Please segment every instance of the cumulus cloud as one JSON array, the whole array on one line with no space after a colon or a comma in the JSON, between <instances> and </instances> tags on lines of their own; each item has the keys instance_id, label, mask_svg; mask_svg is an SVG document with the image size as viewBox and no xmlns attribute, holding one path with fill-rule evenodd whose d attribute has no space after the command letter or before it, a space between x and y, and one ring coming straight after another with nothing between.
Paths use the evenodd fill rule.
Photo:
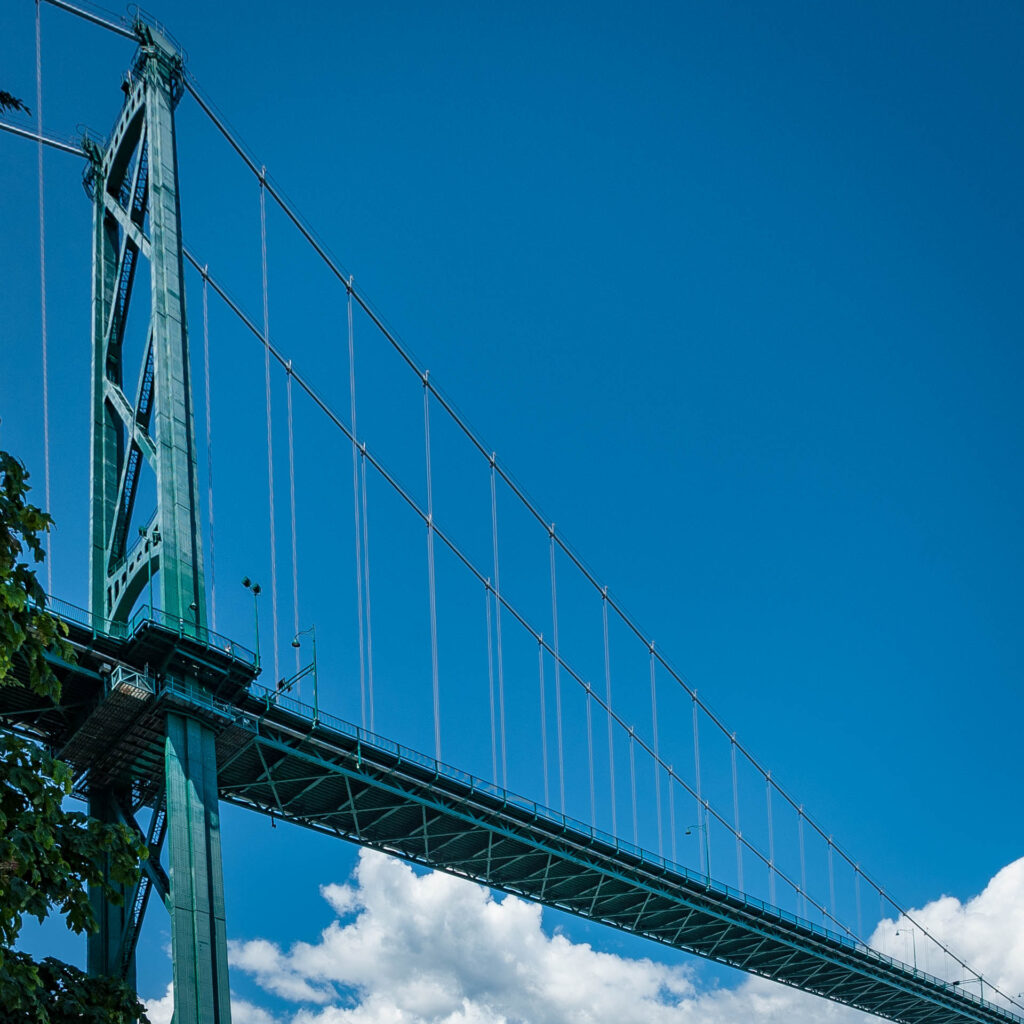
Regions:
<instances>
[{"instance_id":1,"label":"cumulus cloud","mask_svg":"<svg viewBox=\"0 0 1024 1024\"><path fill-rule=\"evenodd\" d=\"M635 1024L728 1024L875 1020L864 1014L760 978L747 977L734 988L703 987L691 960L674 966L605 953L544 930L540 908L511 896L496 897L483 887L440 873L419 874L400 861L363 850L349 884L323 886L321 892L337 916L314 942L298 942L286 950L264 939L229 944L232 969L246 973L286 1007L275 1015L243 1001L233 1000L234 1024ZM1024 858L1001 870L981 894L964 903L946 896L910 913L919 925L947 938L960 955L1011 995L1024 989ZM871 943L901 958L907 934L906 922L882 921ZM953 979L963 972L951 963L927 962L926 943L918 938L920 967ZM170 1022L171 992L148 1005L153 1024Z\"/></svg>"},{"instance_id":2,"label":"cumulus cloud","mask_svg":"<svg viewBox=\"0 0 1024 1024\"><path fill-rule=\"evenodd\" d=\"M233 996L231 1002L232 1024L279 1024L277 1018L265 1009ZM146 1004L147 1012L151 1024L173 1024L173 987L168 985L165 996L149 1000Z\"/></svg>"},{"instance_id":3,"label":"cumulus cloud","mask_svg":"<svg viewBox=\"0 0 1024 1024\"><path fill-rule=\"evenodd\" d=\"M1024 857L999 870L980 894L964 902L946 895L919 909L911 910L908 916L924 931L943 939L954 953L1002 991L1015 998L1024 988ZM964 970L904 920L882 920L869 941L871 945L903 960L911 959L915 945L919 968L952 981L963 978ZM970 990L977 994L978 985L971 985Z\"/></svg>"},{"instance_id":4,"label":"cumulus cloud","mask_svg":"<svg viewBox=\"0 0 1024 1024\"><path fill-rule=\"evenodd\" d=\"M173 988L169 984L164 997L149 999L146 1003L147 1014L150 1020L150 1024L171 1024L173 1017Z\"/></svg>"},{"instance_id":5,"label":"cumulus cloud","mask_svg":"<svg viewBox=\"0 0 1024 1024\"><path fill-rule=\"evenodd\" d=\"M365 851L360 856L352 885L323 887L322 893L339 917L323 931L317 944L297 943L286 952L262 940L230 945L231 966L250 973L263 988L285 998L316 1004L323 1010L307 1009L295 1018L297 1022L426 1022L470 1024L495 1021L591 1022L597 1006L620 1021L670 1021L669 1008L695 992L690 969L615 956L543 931L539 907L511 897L496 900L486 889L440 873L418 875L398 860Z\"/></svg>"}]
</instances>

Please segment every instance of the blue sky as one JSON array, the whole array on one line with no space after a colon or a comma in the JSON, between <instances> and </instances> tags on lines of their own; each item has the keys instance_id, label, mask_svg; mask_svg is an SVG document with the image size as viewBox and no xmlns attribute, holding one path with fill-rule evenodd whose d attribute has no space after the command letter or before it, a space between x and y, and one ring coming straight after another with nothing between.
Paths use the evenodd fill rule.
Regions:
<instances>
[{"instance_id":1,"label":"blue sky","mask_svg":"<svg viewBox=\"0 0 1024 1024\"><path fill-rule=\"evenodd\" d=\"M769 768L888 889L918 907L946 892L966 900L1021 852L1021 825L1010 809L1021 723L1020 351L1021 209L1020 10L1014 6L742 4L531 6L379 4L357 9L315 4L293 16L270 4L149 4L186 48L195 77L470 422L690 681ZM52 414L55 590L84 602L87 528L90 210L73 157L45 156ZM262 353L211 305L219 627L246 642L253 631L241 574L268 580ZM301 625L316 621L326 676L324 705L357 717L350 450L297 403ZM307 940L332 917L316 886L346 880L355 849L225 810L229 930L237 939ZM1 335L11 369L0 378L1 443L24 456L42 487L35 148L3 136ZM429 750L429 674L422 533L370 487L382 730ZM260 313L258 189L186 97L178 112L184 237L253 314ZM343 293L271 209L268 236L271 332L341 410L348 411ZM49 8L43 9L45 128L65 138L82 122L105 134L115 117L132 45ZM358 319L360 431L404 480L422 492L422 388ZM442 698L477 687L461 712L483 738L474 769L489 774L482 657L484 598L440 564ZM433 411L437 513L487 555L490 531L486 468L456 449ZM505 503L503 575L548 632L546 538L532 535ZM600 603L560 575L564 638L588 676L601 684ZM33 4L18 4L0 15L3 86L34 103ZM283 377L274 388L282 658L292 631ZM536 722L522 692L536 688L528 647L509 639L510 724L517 743L535 742ZM645 662L620 655L615 696L640 720L647 683ZM163 990L165 920L152 913L140 975L151 993ZM545 919L606 949L680 959L552 915ZM686 703L661 719L663 742L687 749ZM194 358L201 356L199 278L186 279ZM535 748L510 775L538 797ZM587 799L580 773L570 774L570 803Z\"/></svg>"}]
</instances>

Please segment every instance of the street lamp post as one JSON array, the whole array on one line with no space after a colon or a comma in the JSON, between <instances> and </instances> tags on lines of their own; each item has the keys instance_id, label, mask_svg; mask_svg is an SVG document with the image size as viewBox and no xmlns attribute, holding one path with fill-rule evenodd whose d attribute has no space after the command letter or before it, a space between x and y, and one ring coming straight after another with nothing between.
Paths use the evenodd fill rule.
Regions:
<instances>
[{"instance_id":1,"label":"street lamp post","mask_svg":"<svg viewBox=\"0 0 1024 1024\"><path fill-rule=\"evenodd\" d=\"M258 598L261 593L261 588L259 584L251 580L249 576L243 577L242 584L246 589L250 589L253 595L254 607L255 641L256 639L256 668L259 669L261 664L258 611Z\"/></svg>"},{"instance_id":2,"label":"street lamp post","mask_svg":"<svg viewBox=\"0 0 1024 1024\"><path fill-rule=\"evenodd\" d=\"M979 998L984 1002L984 980L979 974L978 976L953 981L951 986L960 986L975 983L979 984Z\"/></svg>"},{"instance_id":3,"label":"street lamp post","mask_svg":"<svg viewBox=\"0 0 1024 1024\"><path fill-rule=\"evenodd\" d=\"M909 927L909 932L912 938L913 958L913 966L916 973L917 968L916 941L916 928L911 924ZM908 925L904 924L903 929L902 929L905 934L908 930ZM898 937L901 933L899 929L897 929L894 934Z\"/></svg>"},{"instance_id":4,"label":"street lamp post","mask_svg":"<svg viewBox=\"0 0 1024 1024\"><path fill-rule=\"evenodd\" d=\"M307 634L311 636L312 650L313 699L314 709L314 723L318 722L318 673L316 639L315 623L308 628L300 631L292 638L291 644L295 649L301 648L300 637Z\"/></svg>"}]
</instances>

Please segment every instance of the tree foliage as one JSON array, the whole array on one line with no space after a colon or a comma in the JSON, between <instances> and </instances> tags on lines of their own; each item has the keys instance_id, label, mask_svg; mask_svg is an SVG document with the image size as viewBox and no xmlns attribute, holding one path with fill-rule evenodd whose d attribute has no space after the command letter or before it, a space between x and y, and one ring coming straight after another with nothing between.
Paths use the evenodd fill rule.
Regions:
<instances>
[{"instance_id":1,"label":"tree foliage","mask_svg":"<svg viewBox=\"0 0 1024 1024\"><path fill-rule=\"evenodd\" d=\"M31 116L31 110L23 101L12 94L4 90L0 90L0 112L6 113L10 111L20 111L25 113L26 115Z\"/></svg>"},{"instance_id":2,"label":"tree foliage","mask_svg":"<svg viewBox=\"0 0 1024 1024\"><path fill-rule=\"evenodd\" d=\"M106 824L63 806L72 789L71 768L31 741L0 730L0 1002L5 1020L60 1024L83 1020L116 1024L147 1020L143 1009L131 989L118 979L89 977L79 969L49 956L39 961L14 948L26 914L42 921L55 909L76 934L97 930L86 886L102 887L111 901L120 901L116 885L135 883L145 850L135 833L121 824ZM34 569L45 557L41 538L53 525L50 515L28 501L29 475L21 461L0 450L0 686L24 685L41 698L59 702L61 685L45 655L50 651L72 664L75 656L59 622L45 610L46 597Z\"/></svg>"}]
</instances>

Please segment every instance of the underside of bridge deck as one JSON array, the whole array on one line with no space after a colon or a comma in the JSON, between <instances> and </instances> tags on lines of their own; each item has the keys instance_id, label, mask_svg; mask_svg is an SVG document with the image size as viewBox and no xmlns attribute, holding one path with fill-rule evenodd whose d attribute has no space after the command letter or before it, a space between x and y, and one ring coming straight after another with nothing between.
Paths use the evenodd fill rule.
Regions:
<instances>
[{"instance_id":1,"label":"underside of bridge deck","mask_svg":"<svg viewBox=\"0 0 1024 1024\"><path fill-rule=\"evenodd\" d=\"M167 623L141 621L114 636L96 629L85 613L60 605L79 655L77 666L55 665L65 684L64 704L50 707L16 686L0 689L0 725L40 738L72 763L82 796L98 781L134 794L134 810L157 803L164 788L166 722L169 716L198 721L215 736L220 799L454 874L892 1019L912 1024L1021 1021L1006 1010L837 934L807 922L406 748L261 687L245 685L258 671L252 654L213 635L198 638Z\"/></svg>"}]
</instances>

